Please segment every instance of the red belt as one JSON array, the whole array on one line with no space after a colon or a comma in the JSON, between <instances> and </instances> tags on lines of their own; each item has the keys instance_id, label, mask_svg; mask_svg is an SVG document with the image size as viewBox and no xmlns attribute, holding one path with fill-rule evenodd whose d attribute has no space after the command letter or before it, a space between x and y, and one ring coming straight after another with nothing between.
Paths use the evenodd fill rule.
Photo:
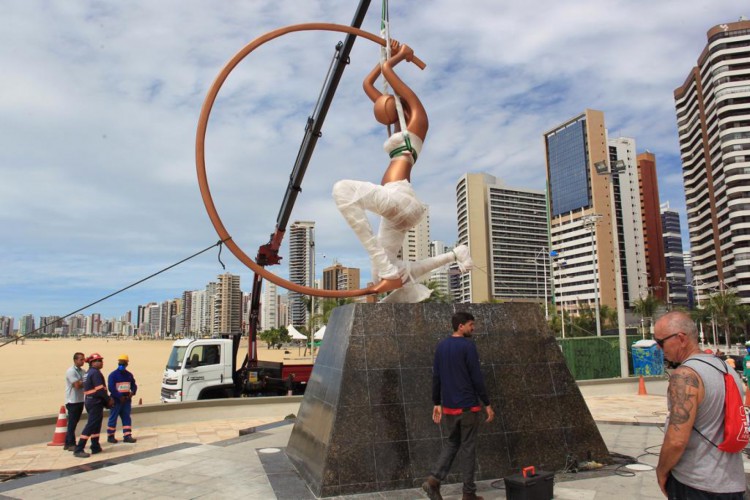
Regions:
<instances>
[{"instance_id":1,"label":"red belt","mask_svg":"<svg viewBox=\"0 0 750 500\"><path fill-rule=\"evenodd\" d=\"M463 413L468 412L476 413L481 411L481 406L474 406L469 408L451 408L443 407L442 412L447 415L459 415Z\"/></svg>"}]
</instances>

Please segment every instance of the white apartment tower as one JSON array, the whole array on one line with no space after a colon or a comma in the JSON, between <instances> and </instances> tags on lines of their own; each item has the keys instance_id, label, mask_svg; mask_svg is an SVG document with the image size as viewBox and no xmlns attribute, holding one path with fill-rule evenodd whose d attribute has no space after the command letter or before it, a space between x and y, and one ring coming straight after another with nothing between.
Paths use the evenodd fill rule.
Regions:
<instances>
[{"instance_id":1,"label":"white apartment tower","mask_svg":"<svg viewBox=\"0 0 750 500\"><path fill-rule=\"evenodd\" d=\"M277 285L267 280L264 284L263 294L261 300L261 318L260 325L262 330L268 330L278 328L282 326L279 322L279 297Z\"/></svg>"},{"instance_id":2,"label":"white apartment tower","mask_svg":"<svg viewBox=\"0 0 750 500\"><path fill-rule=\"evenodd\" d=\"M684 183L693 273L696 289L695 294L703 303L713 289L733 289L744 304L750 303L750 21L743 20L715 26L707 32L707 44L698 58L698 64L691 69L683 85L674 91L674 95Z\"/></svg>"},{"instance_id":3,"label":"white apartment tower","mask_svg":"<svg viewBox=\"0 0 750 500\"><path fill-rule=\"evenodd\" d=\"M227 273L216 276L218 280L216 290L214 308L214 314L212 334L241 334L242 312L242 293L240 287L240 276Z\"/></svg>"},{"instance_id":4,"label":"white apartment tower","mask_svg":"<svg viewBox=\"0 0 750 500\"><path fill-rule=\"evenodd\" d=\"M478 173L463 175L457 185L457 203L459 244L468 244L474 263L474 269L462 276L457 299L462 302L484 302L492 299L536 301L544 298L543 259L535 263L537 256L545 255L548 239L545 195L543 191L508 187L500 180L488 174ZM549 296L549 281L546 285Z\"/></svg>"},{"instance_id":5,"label":"white apartment tower","mask_svg":"<svg viewBox=\"0 0 750 500\"><path fill-rule=\"evenodd\" d=\"M403 261L417 261L425 259L429 256L430 230L429 209L422 220L414 227L407 231L402 248L401 253Z\"/></svg>"},{"instance_id":6,"label":"white apartment tower","mask_svg":"<svg viewBox=\"0 0 750 500\"><path fill-rule=\"evenodd\" d=\"M449 266L444 266L432 271L429 275L429 281L436 283L436 289L446 297L451 297L451 292L449 274ZM437 256L448 252L451 248L445 245L443 241L435 240L430 242L429 247L429 257Z\"/></svg>"},{"instance_id":7,"label":"white apartment tower","mask_svg":"<svg viewBox=\"0 0 750 500\"><path fill-rule=\"evenodd\" d=\"M315 250L314 221L295 221L289 228L289 279L294 283L314 288L314 266ZM304 296L289 290L289 313L291 324L297 328L307 327L309 312L306 305Z\"/></svg>"}]
</instances>

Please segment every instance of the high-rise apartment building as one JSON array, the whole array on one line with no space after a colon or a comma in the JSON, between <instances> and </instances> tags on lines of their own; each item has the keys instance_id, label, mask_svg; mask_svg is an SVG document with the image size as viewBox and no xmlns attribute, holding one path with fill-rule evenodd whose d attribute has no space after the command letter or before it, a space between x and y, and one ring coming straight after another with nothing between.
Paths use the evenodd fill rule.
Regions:
<instances>
[{"instance_id":1,"label":"high-rise apartment building","mask_svg":"<svg viewBox=\"0 0 750 500\"><path fill-rule=\"evenodd\" d=\"M264 284L263 294L261 299L260 324L260 330L268 330L277 328L287 325L279 323L279 297L277 285L267 280Z\"/></svg>"},{"instance_id":2,"label":"high-rise apartment building","mask_svg":"<svg viewBox=\"0 0 750 500\"><path fill-rule=\"evenodd\" d=\"M639 188L641 195L641 209L644 243L648 291L659 300L666 302L666 289L660 285L666 281L665 255L662 222L659 209L660 202L657 177L655 156L649 152L637 154L637 159L639 178Z\"/></svg>"},{"instance_id":3,"label":"high-rise apartment building","mask_svg":"<svg viewBox=\"0 0 750 500\"><path fill-rule=\"evenodd\" d=\"M294 283L314 288L314 266L315 250L314 221L295 221L289 228L289 279ZM297 328L307 327L309 312L303 295L289 291L289 310L291 324Z\"/></svg>"},{"instance_id":4,"label":"high-rise apartment building","mask_svg":"<svg viewBox=\"0 0 750 500\"><path fill-rule=\"evenodd\" d=\"M435 289L450 301L452 298L450 282L449 266L444 266L432 271L429 275L429 281L434 282ZM434 257L445 253L451 250L451 247L446 246L443 241L435 240L430 242L429 247L429 257Z\"/></svg>"},{"instance_id":5,"label":"high-rise apartment building","mask_svg":"<svg viewBox=\"0 0 750 500\"><path fill-rule=\"evenodd\" d=\"M0 316L0 337L11 337L14 333L14 328L13 324L15 322L13 317L4 316Z\"/></svg>"},{"instance_id":6,"label":"high-rise apartment building","mask_svg":"<svg viewBox=\"0 0 750 500\"><path fill-rule=\"evenodd\" d=\"M328 267L323 270L322 289L329 290L354 290L360 288L360 269L347 267L335 261L333 265Z\"/></svg>"},{"instance_id":7,"label":"high-rise apartment building","mask_svg":"<svg viewBox=\"0 0 750 500\"><path fill-rule=\"evenodd\" d=\"M418 261L429 257L430 228L429 209L422 220L414 227L407 231L404 240L401 251L401 258L405 261Z\"/></svg>"},{"instance_id":8,"label":"high-rise apartment building","mask_svg":"<svg viewBox=\"0 0 750 500\"><path fill-rule=\"evenodd\" d=\"M191 304L190 325L189 330L191 334L203 335L209 333L205 328L208 323L205 319L207 316L207 305L208 303L206 290L197 290L192 292L191 293Z\"/></svg>"},{"instance_id":9,"label":"high-rise apartment building","mask_svg":"<svg viewBox=\"0 0 750 500\"><path fill-rule=\"evenodd\" d=\"M192 304L193 296L193 291L184 291L182 295L182 316L178 333L183 336L190 336L192 323L193 325L192 316L194 309Z\"/></svg>"},{"instance_id":10,"label":"high-rise apartment building","mask_svg":"<svg viewBox=\"0 0 750 500\"><path fill-rule=\"evenodd\" d=\"M682 242L681 228L679 212L670 208L668 202L660 206L664 241L666 274L663 286L666 293L667 303L670 307L676 305L686 307L688 303L686 275Z\"/></svg>"},{"instance_id":11,"label":"high-rise apartment building","mask_svg":"<svg viewBox=\"0 0 750 500\"><path fill-rule=\"evenodd\" d=\"M601 305L617 308L617 285L622 287L625 306L643 296L646 290L645 265L636 158L634 140L627 138L608 140L603 112L587 109L581 114L561 124L544 134L545 143L549 199L551 250L558 252L554 264L555 302L567 312L576 314L583 304L594 307L597 297ZM597 165L601 165L621 171L619 175L602 175L597 173ZM616 283L615 255L619 256L621 284ZM618 244L615 248L613 233L613 215Z\"/></svg>"},{"instance_id":12,"label":"high-rise apartment building","mask_svg":"<svg viewBox=\"0 0 750 500\"><path fill-rule=\"evenodd\" d=\"M240 287L240 276L229 273L225 273L217 276L218 282L216 286L214 306L214 312L212 334L241 334L242 309L242 293Z\"/></svg>"},{"instance_id":13,"label":"high-rise apartment building","mask_svg":"<svg viewBox=\"0 0 750 500\"><path fill-rule=\"evenodd\" d=\"M623 294L625 307L633 306L634 302L646 296L648 292L648 286L645 241L642 210L644 189L637 160L635 140L628 137L608 138L610 165L615 165L620 161L622 170L613 180L613 184L615 199L614 203L616 214L620 263L623 279ZM655 217L659 218L657 209ZM653 182L657 183L654 175Z\"/></svg>"},{"instance_id":14,"label":"high-rise apartment building","mask_svg":"<svg viewBox=\"0 0 750 500\"><path fill-rule=\"evenodd\" d=\"M548 238L545 195L543 191L508 187L502 181L488 174L479 173L462 175L457 184L457 204L459 244L468 244L475 268L461 277L459 300L463 302L484 302L492 299L511 300L539 300L543 298L545 285L542 275L543 260L533 263L536 256L544 253L548 245Z\"/></svg>"},{"instance_id":15,"label":"high-rise apartment building","mask_svg":"<svg viewBox=\"0 0 750 500\"><path fill-rule=\"evenodd\" d=\"M750 303L750 232L747 228L750 214L750 98L750 21L742 21L715 26L707 31L707 43L684 83L674 91L677 122L682 164L693 271L697 296L704 302L712 289L733 289L744 304Z\"/></svg>"}]
</instances>

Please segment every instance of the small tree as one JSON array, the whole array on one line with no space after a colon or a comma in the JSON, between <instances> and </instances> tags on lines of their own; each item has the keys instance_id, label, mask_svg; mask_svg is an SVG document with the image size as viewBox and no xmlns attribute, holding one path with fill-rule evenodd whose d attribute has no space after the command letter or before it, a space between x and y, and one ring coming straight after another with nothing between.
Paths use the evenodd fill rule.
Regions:
<instances>
[{"instance_id":1,"label":"small tree","mask_svg":"<svg viewBox=\"0 0 750 500\"><path fill-rule=\"evenodd\" d=\"M642 322L645 327L645 319L648 318L649 322L649 328L653 323L654 316L661 303L661 301L652 294L650 293L644 298L640 298L633 303L633 311L641 316Z\"/></svg>"}]
</instances>

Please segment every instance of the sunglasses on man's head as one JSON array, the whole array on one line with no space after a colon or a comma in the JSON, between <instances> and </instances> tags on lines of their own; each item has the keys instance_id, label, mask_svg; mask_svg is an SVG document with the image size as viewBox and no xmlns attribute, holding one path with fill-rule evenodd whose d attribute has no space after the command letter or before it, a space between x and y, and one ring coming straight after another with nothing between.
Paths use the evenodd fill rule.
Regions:
<instances>
[{"instance_id":1,"label":"sunglasses on man's head","mask_svg":"<svg viewBox=\"0 0 750 500\"><path fill-rule=\"evenodd\" d=\"M657 343L659 347L663 348L665 342L671 338L685 333L683 332L677 332L660 339L654 339L656 343Z\"/></svg>"}]
</instances>

